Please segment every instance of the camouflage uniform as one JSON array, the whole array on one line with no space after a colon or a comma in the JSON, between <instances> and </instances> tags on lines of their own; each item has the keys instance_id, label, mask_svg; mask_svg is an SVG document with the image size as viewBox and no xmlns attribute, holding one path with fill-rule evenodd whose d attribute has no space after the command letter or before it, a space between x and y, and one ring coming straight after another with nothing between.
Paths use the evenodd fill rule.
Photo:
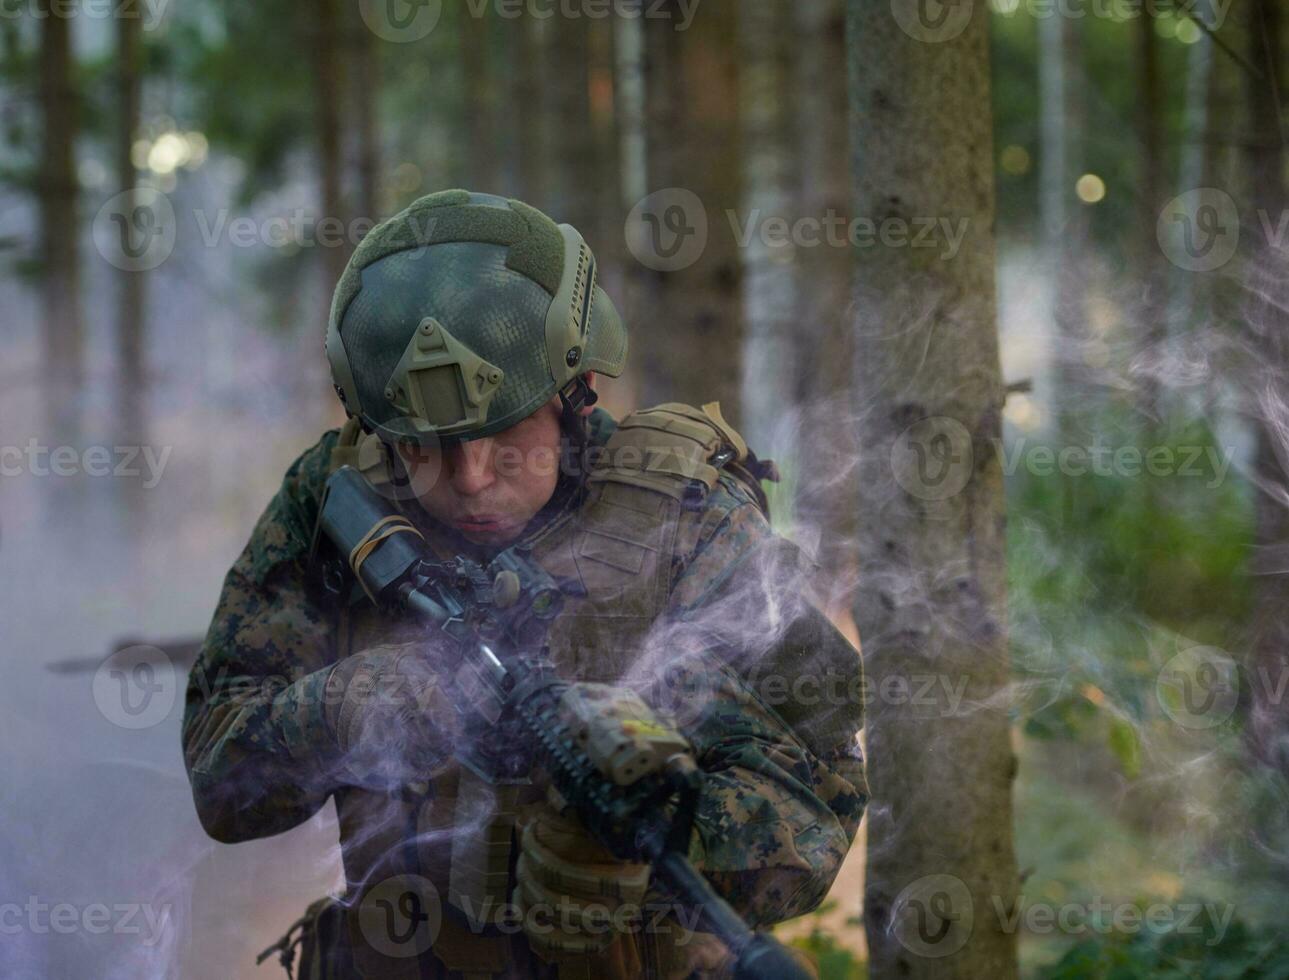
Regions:
<instances>
[{"instance_id":1,"label":"camouflage uniform","mask_svg":"<svg viewBox=\"0 0 1289 980\"><path fill-rule=\"evenodd\" d=\"M722 952L711 937L692 936L676 918L615 930L607 949L587 954L557 942L550 961L493 911L471 912L465 899L511 900L517 850L532 864L525 815L549 809L541 784L494 787L461 765L427 771L424 781L377 792L339 748L330 679L360 676L350 655L407 657L402 644L434 661L433 640L417 620L380 614L352 582L333 592L314 558L320 498L330 471L351 464L378 488L406 478L390 444L432 445L499 434L559 395L566 464L554 495L520 535L533 560L558 579L578 584L549 631L550 655L564 679L633 687L684 731L706 776L689 857L751 925L766 925L814 909L828 889L859 824L867 793L857 738L862 722L862 675L857 653L806 599L807 570L795 549L769 530L754 458L714 406L664 405L615 421L600 409L583 421L578 408L591 403L586 374L621 375L628 347L625 326L596 280L594 256L579 234L522 203L456 189L423 197L364 237L336 288L326 347L334 382L351 420L296 460L231 571L189 686L182 741L198 813L211 836L229 842L276 834L298 825L335 798L347 884L344 897L313 909L306 928L311 969L319 976L408 977L678 977L719 970ZM400 508L436 554L488 560L490 552L456 537L413 501ZM397 908L419 929L372 931ZM436 716L419 702L397 721ZM598 863L574 853L575 869Z\"/></svg>"},{"instance_id":2,"label":"camouflage uniform","mask_svg":"<svg viewBox=\"0 0 1289 980\"><path fill-rule=\"evenodd\" d=\"M852 669L838 689L854 692L860 664L852 648L810 607L780 593L767 605L767 579L795 582L794 551L772 533L747 483L722 471L699 506L681 507L636 523L668 545L655 556L667 564L655 619L702 624L724 653L699 662L703 709L678 714L707 776L691 858L750 923L764 925L808 912L822 900L852 840L867 800L862 761L856 741L862 700L852 696L819 706L784 705L755 667L773 660L802 674ZM345 652L415 638L414 625L347 611L319 585L308 561L320 495L338 435L331 431L293 464L230 573L188 689L183 742L198 812L212 837L231 843L283 832L311 817L333 793L337 800L351 907L365 890L398 873L420 874L447 895L444 848L398 846L410 837L435 840L426 828L450 825L453 771L437 780L437 792L393 798L331 783L333 740L319 709L328 668ZM432 952L414 960L392 960L366 949L353 907L336 956L357 955L361 976L444 976L441 958L470 976L535 975L543 968L520 936L476 934L456 923L448 909ZM637 943L626 935L590 965L590 976L685 975L713 951L698 937L680 946L653 932ZM621 642L588 651L558 626L552 635L553 653L570 678L617 681L632 672ZM554 500L525 533L542 563L559 568L559 549L577 539L578 518L588 499ZM642 570L626 540L586 543L578 546L584 564L600 563L621 581L640 580ZM421 513L418 523L440 550L468 550ZM593 445L604 445L616 428L610 416L597 408L592 420ZM639 624L599 617L606 636L641 636ZM673 670L668 690L687 690Z\"/></svg>"}]
</instances>

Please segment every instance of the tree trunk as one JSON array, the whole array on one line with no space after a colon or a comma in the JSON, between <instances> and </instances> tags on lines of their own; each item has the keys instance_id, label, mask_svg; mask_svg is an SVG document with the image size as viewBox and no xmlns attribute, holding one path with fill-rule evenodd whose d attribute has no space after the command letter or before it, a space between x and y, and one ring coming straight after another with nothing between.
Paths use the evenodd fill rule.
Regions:
<instances>
[{"instance_id":1,"label":"tree trunk","mask_svg":"<svg viewBox=\"0 0 1289 980\"><path fill-rule=\"evenodd\" d=\"M40 98L43 129L40 170L37 179L40 219L40 247L43 354L47 422L53 441L74 442L79 428L79 398L83 367L83 333L80 297L80 265L78 253L77 186L75 163L77 100L72 81L71 16L52 16L49 0L41 0Z\"/></svg>"},{"instance_id":2,"label":"tree trunk","mask_svg":"<svg viewBox=\"0 0 1289 980\"><path fill-rule=\"evenodd\" d=\"M510 24L507 33L512 65L510 103L516 110L513 163L520 199L541 209L543 197L549 190L548 174L545 165L541 90L544 82L543 63L545 40L542 21L530 16L524 16Z\"/></svg>"},{"instance_id":3,"label":"tree trunk","mask_svg":"<svg viewBox=\"0 0 1289 980\"><path fill-rule=\"evenodd\" d=\"M551 181L548 188L547 207L556 220L571 224L585 235L590 234L596 213L595 187L599 176L595 173L595 143L592 127L589 82L589 61L590 57L589 18L580 16L566 19L553 19L554 28L548 49L550 60L546 80L546 94L549 99L548 117L552 125L545 134L550 146Z\"/></svg>"},{"instance_id":4,"label":"tree trunk","mask_svg":"<svg viewBox=\"0 0 1289 980\"><path fill-rule=\"evenodd\" d=\"M1089 278L1086 217L1083 204L1075 198L1075 183L1082 170L1082 146L1077 142L1085 131L1084 84L1078 21L1060 15L1040 20L1040 85L1042 113L1040 176L1040 213L1048 271L1054 363L1049 406L1055 421L1056 437L1061 445L1086 445L1089 437L1086 414L1094 399L1095 381L1089 362L1090 348L1085 301ZM1076 532L1081 526L1077 481L1061 477L1063 526Z\"/></svg>"},{"instance_id":5,"label":"tree trunk","mask_svg":"<svg viewBox=\"0 0 1289 980\"><path fill-rule=\"evenodd\" d=\"M1289 670L1289 440L1289 400L1284 383L1289 371L1289 293L1284 274L1285 253L1276 247L1266 230L1276 228L1287 204L1284 183L1285 153L1279 113L1283 83L1280 61L1281 30L1279 0L1254 0L1250 8L1249 61L1259 69L1261 77L1248 76L1250 131L1243 160L1249 196L1248 209L1244 220L1245 240L1253 242L1248 259L1248 305L1245 318L1252 332L1256 358L1248 373L1252 381L1249 393L1256 429L1254 480L1257 486L1255 543L1252 564L1257 585L1251 669L1252 694L1248 730L1254 753L1262 762L1289 776L1289 722L1279 696L1279 684Z\"/></svg>"},{"instance_id":6,"label":"tree trunk","mask_svg":"<svg viewBox=\"0 0 1289 980\"><path fill-rule=\"evenodd\" d=\"M1206 34L1188 48L1182 143L1180 155L1177 186L1178 191L1184 193L1207 185L1211 174L1210 109L1216 87L1213 59L1214 44ZM1200 292L1196 274L1176 266L1171 272L1169 321L1184 330L1207 321L1211 303L1211 292L1206 289ZM1218 386L1210 385L1207 392L1215 393Z\"/></svg>"},{"instance_id":7,"label":"tree trunk","mask_svg":"<svg viewBox=\"0 0 1289 980\"><path fill-rule=\"evenodd\" d=\"M145 275L143 271L126 268L118 273L117 349L118 369L116 380L120 431L125 438L141 443L144 437L144 411L147 379L144 360L145 314ZM132 158L133 144L140 119L142 73L142 21L141 17L121 16L117 18L118 65L118 93L117 169L121 188L132 196L124 212L132 215L138 203L132 199L138 176Z\"/></svg>"},{"instance_id":8,"label":"tree trunk","mask_svg":"<svg viewBox=\"0 0 1289 980\"><path fill-rule=\"evenodd\" d=\"M692 11L692 22L686 30L675 30L684 19L681 4L670 1L648 6L651 15L644 20L647 121L647 176L650 192L679 188L691 195L689 209L704 211L708 237L700 255L686 267L663 272L641 267L640 273L648 285L648 317L653 329L649 344L637 348L642 364L642 400L646 403L670 400L689 402L720 400L727 418L738 425L743 335L740 283L742 257L729 222L731 213L741 219L740 156L737 115L730 108L738 104L737 8L734 0L710 0ZM696 228L703 215L681 213L684 228Z\"/></svg>"},{"instance_id":9,"label":"tree trunk","mask_svg":"<svg viewBox=\"0 0 1289 980\"><path fill-rule=\"evenodd\" d=\"M811 478L796 481L794 503L799 527L817 539L815 554L822 573L820 588L833 609L850 610L854 585L854 506L857 490L850 367L853 359L853 338L850 326L851 255L849 248L834 241L797 251L796 311L799 352L790 400L798 409L800 432L798 455ZM793 59L797 112L794 144L798 153L798 206L802 214L824 219L850 216L846 78L845 9L843 0L795 0L796 41L804 53Z\"/></svg>"},{"instance_id":10,"label":"tree trunk","mask_svg":"<svg viewBox=\"0 0 1289 980\"><path fill-rule=\"evenodd\" d=\"M494 84L489 55L492 22L488 12L491 6L484 6L479 17L466 5L459 13L462 20L461 53L463 103L467 144L467 173L463 186L471 190L492 193L500 193L499 150L495 140L497 113Z\"/></svg>"},{"instance_id":11,"label":"tree trunk","mask_svg":"<svg viewBox=\"0 0 1289 980\"><path fill-rule=\"evenodd\" d=\"M340 16L336 0L318 0L306 22L312 25L314 84L322 215L315 235L323 258L325 308L329 312L331 293L343 272L349 254L348 227L343 200L343 158L340 96L344 90L340 38Z\"/></svg>"},{"instance_id":12,"label":"tree trunk","mask_svg":"<svg viewBox=\"0 0 1289 980\"><path fill-rule=\"evenodd\" d=\"M1160 370L1168 335L1164 258L1156 242L1156 225L1163 202L1164 172L1161 117L1163 108L1158 59L1158 39L1153 15L1144 7L1136 20L1138 84L1138 138L1141 155L1141 175L1138 185L1138 246L1140 289L1137 342L1140 353L1140 370L1138 374L1138 404L1148 423L1160 423L1165 411L1161 398Z\"/></svg>"},{"instance_id":13,"label":"tree trunk","mask_svg":"<svg viewBox=\"0 0 1289 980\"><path fill-rule=\"evenodd\" d=\"M357 204L361 217L376 223L382 216L380 196L380 168L381 164L379 110L380 76L377 37L362 20L356 3L347 9L350 56L350 101L357 138L356 154Z\"/></svg>"},{"instance_id":14,"label":"tree trunk","mask_svg":"<svg viewBox=\"0 0 1289 980\"><path fill-rule=\"evenodd\" d=\"M793 398L798 358L810 349L802 334L798 311L796 268L806 249L753 233L745 250L743 285L745 303L742 389L742 434L763 454L783 457L778 447L798 447ZM766 0L743 8L740 24L740 107L744 195L748 222L757 214L756 224L801 213L796 194L799 172L793 128L797 113L805 110L791 98L792 39L789 6L784 0ZM783 467L791 477L798 472L795 456Z\"/></svg>"},{"instance_id":15,"label":"tree trunk","mask_svg":"<svg viewBox=\"0 0 1289 980\"><path fill-rule=\"evenodd\" d=\"M1003 979L1017 976L1015 933L1002 927L1015 902L1018 884L1012 837L1011 787L1017 764L1009 742L1003 480L996 448L1004 398L996 324L993 162L987 10L978 6L958 35L935 44L915 39L900 27L888 6L848 0L851 159L855 212L879 223L937 216L966 229L961 247L951 259L940 250L877 245L856 250L857 294L855 379L861 452L860 581L855 616L864 644L870 691L893 691L929 677L966 692L958 705L941 695L935 708L911 708L907 697L870 698L867 734L872 794L864 917L873 977Z\"/></svg>"}]
</instances>

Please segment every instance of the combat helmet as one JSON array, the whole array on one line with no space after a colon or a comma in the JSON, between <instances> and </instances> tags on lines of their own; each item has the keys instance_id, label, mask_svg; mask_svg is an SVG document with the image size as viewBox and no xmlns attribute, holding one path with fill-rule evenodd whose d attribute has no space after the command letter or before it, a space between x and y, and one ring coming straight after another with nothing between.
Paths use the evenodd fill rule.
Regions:
<instances>
[{"instance_id":1,"label":"combat helmet","mask_svg":"<svg viewBox=\"0 0 1289 980\"><path fill-rule=\"evenodd\" d=\"M597 283L595 257L578 231L519 201L460 189L427 194L373 229L356 248L333 294L326 344L334 386L349 415L387 443L441 444L487 437L520 422L559 392L568 420L595 396L584 381L588 371L618 377L626 364L627 332L616 308Z\"/></svg>"}]
</instances>

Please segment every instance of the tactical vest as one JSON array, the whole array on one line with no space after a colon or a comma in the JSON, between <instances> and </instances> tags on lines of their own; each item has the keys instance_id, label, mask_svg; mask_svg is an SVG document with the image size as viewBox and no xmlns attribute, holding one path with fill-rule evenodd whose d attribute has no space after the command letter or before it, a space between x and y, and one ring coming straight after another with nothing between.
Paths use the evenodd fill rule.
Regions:
<instances>
[{"instance_id":1,"label":"tactical vest","mask_svg":"<svg viewBox=\"0 0 1289 980\"><path fill-rule=\"evenodd\" d=\"M517 813L543 799L540 786L493 787L455 766L426 785L409 787L399 798L347 787L336 794L344 865L349 887L346 918L356 972L367 979L436 976L445 968L472 979L548 975L561 978L624 976L688 976L695 960L721 959L719 943L701 933L680 949L667 935L648 930L619 938L604 954L551 968L538 962L521 934L502 932L485 911L509 903L510 874L515 856L512 835ZM570 598L548 634L552 658L565 679L614 683L632 669L641 641L668 604L674 558L696 543L679 540L682 509L699 507L725 470L743 482L764 511L765 499L757 474L767 472L712 402L701 409L670 403L628 414L602 449L588 456L587 494L582 504L555 517L528 539L534 559L553 575L578 581L586 594ZM371 943L373 911L363 896L391 876L411 874L428 879L441 903L441 920L428 964L426 957L390 958ZM379 614L368 601L352 605L341 620L340 657L380 644L410 642L423 633L421 625ZM385 446L350 420L332 453L331 469L353 464L375 485L391 481ZM430 546L446 558L451 551L447 539L419 520ZM464 894L478 915L464 922L454 907Z\"/></svg>"}]
</instances>

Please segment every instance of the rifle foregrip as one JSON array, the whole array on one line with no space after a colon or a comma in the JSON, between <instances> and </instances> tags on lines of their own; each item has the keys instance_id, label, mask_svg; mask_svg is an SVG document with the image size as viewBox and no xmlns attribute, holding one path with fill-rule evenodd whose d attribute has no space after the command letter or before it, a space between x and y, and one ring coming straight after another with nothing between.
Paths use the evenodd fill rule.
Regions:
<instances>
[{"instance_id":1,"label":"rifle foregrip","mask_svg":"<svg viewBox=\"0 0 1289 980\"><path fill-rule=\"evenodd\" d=\"M812 980L812 975L784 946L767 934L759 933L738 953L733 975L735 980Z\"/></svg>"}]
</instances>

